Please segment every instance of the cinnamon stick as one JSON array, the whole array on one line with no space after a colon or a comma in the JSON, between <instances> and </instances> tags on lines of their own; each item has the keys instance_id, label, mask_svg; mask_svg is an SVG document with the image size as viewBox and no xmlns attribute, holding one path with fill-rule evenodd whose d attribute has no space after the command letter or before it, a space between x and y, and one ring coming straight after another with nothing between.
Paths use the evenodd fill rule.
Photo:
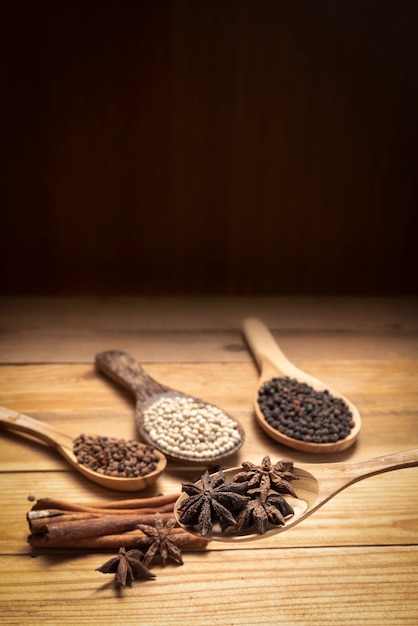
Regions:
<instances>
[{"instance_id":1,"label":"cinnamon stick","mask_svg":"<svg viewBox=\"0 0 418 626\"><path fill-rule=\"evenodd\" d=\"M53 510L42 510L33 512L31 510L27 515L27 519L31 533L36 534L43 533L46 525L50 523L60 523L78 520L82 520L96 518L100 516L99 514L84 512L69 512ZM42 514L37 516L36 513Z\"/></svg>"},{"instance_id":2,"label":"cinnamon stick","mask_svg":"<svg viewBox=\"0 0 418 626\"><path fill-rule=\"evenodd\" d=\"M174 493L172 494L162 495L145 498L128 499L106 502L98 502L90 503L90 506L97 508L118 509L119 508L126 509L130 508L159 507L163 505L172 503L174 504L181 494L179 493Z\"/></svg>"},{"instance_id":3,"label":"cinnamon stick","mask_svg":"<svg viewBox=\"0 0 418 626\"><path fill-rule=\"evenodd\" d=\"M60 509L78 511L90 511L95 512L99 509L100 511L109 510L115 512L118 510L123 510L151 508L153 510L160 509L166 506L168 511L170 504L173 507L180 494L176 493L139 499L128 499L117 501L85 503L71 503L67 501L53 498L44 498L38 499L31 510L44 509Z\"/></svg>"},{"instance_id":4,"label":"cinnamon stick","mask_svg":"<svg viewBox=\"0 0 418 626\"><path fill-rule=\"evenodd\" d=\"M66 507L68 511L78 512L83 513L81 512L96 514L113 514L117 515L138 514L143 514L160 512L161 513L172 512L174 509L174 503L169 503L158 506L150 507L152 506L134 509L130 508L124 509L119 509L92 507L68 503L61 501L55 501L55 504L60 504ZM37 508L31 510L39 510Z\"/></svg>"},{"instance_id":5,"label":"cinnamon stick","mask_svg":"<svg viewBox=\"0 0 418 626\"><path fill-rule=\"evenodd\" d=\"M98 503L76 504L52 498L43 498L37 501L27 515L27 519L31 532L27 541L34 547L53 548L92 549L115 550L121 547L148 548L152 540L136 527L140 524L155 525L156 513L160 515L164 523L173 518L174 505L180 494L170 494L166 496ZM183 550L202 550L207 547L208 540L203 537L196 537L177 526L171 530L170 539Z\"/></svg>"},{"instance_id":6,"label":"cinnamon stick","mask_svg":"<svg viewBox=\"0 0 418 626\"><path fill-rule=\"evenodd\" d=\"M111 515L105 515L85 519L68 521L51 521L44 524L43 533L47 541L54 537L68 537L74 539L79 539L85 537L113 534L134 529L139 524L146 524L153 525L155 520L155 514ZM164 523L173 516L169 513L162 513L161 516Z\"/></svg>"},{"instance_id":7,"label":"cinnamon stick","mask_svg":"<svg viewBox=\"0 0 418 626\"><path fill-rule=\"evenodd\" d=\"M99 549L108 550L116 550L121 547L130 548L146 549L150 543L150 539L137 529L119 534L106 535L87 537L75 539L72 537L56 537L47 539L42 535L33 535L28 538L29 543L32 547L43 548ZM206 548L208 544L208 540L203 537L199 537L192 535L179 528L177 533L172 532L170 535L171 540L183 550L194 551L202 550Z\"/></svg>"}]
</instances>

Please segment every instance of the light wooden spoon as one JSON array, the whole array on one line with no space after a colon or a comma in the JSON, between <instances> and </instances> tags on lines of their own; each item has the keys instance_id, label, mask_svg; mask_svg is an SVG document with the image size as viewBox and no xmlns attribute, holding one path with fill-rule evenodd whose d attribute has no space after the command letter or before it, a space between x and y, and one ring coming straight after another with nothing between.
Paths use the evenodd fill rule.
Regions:
<instances>
[{"instance_id":1,"label":"light wooden spoon","mask_svg":"<svg viewBox=\"0 0 418 626\"><path fill-rule=\"evenodd\" d=\"M235 535L232 527L223 532L220 528L215 525L210 533L204 536L210 540L233 542L259 539L288 530L308 517L341 491L353 484L374 475L404 468L418 466L418 449L417 449L356 462L348 462L321 464L299 464L293 467L292 471L299 479L292 482L292 486L298 497L284 496L294 510L294 515L286 520L285 525L275 526L265 533L260 535L249 529L246 534ZM243 470L241 466L223 470L227 482L231 482L234 475ZM174 514L179 521L179 506L188 496L184 492L175 503ZM197 536L202 536L197 527L191 527L180 524L187 531ZM371 506L376 507L376 503L371 503ZM195 484L199 485L200 481Z\"/></svg>"},{"instance_id":2,"label":"light wooden spoon","mask_svg":"<svg viewBox=\"0 0 418 626\"><path fill-rule=\"evenodd\" d=\"M254 405L255 415L259 424L269 436L282 444L297 450L313 453L332 453L346 449L354 443L358 436L361 426L361 420L359 412L353 403L337 391L332 389L324 383L299 369L287 359L277 344L273 336L264 324L257 319L249 318L244 321L243 328L244 335L259 367L260 373ZM258 389L266 382L275 377L283 377L284 375L308 384L316 391L323 391L327 390L335 397L342 399L350 409L354 424L348 436L336 442L328 443L315 443L296 439L288 436L271 426L266 420L257 402Z\"/></svg>"},{"instance_id":3,"label":"light wooden spoon","mask_svg":"<svg viewBox=\"0 0 418 626\"><path fill-rule=\"evenodd\" d=\"M76 469L86 477L92 481L104 487L121 491L137 491L142 490L154 483L166 467L167 460L159 451L155 451L159 458L156 469L145 476L129 478L123 478L110 476L101 474L92 470L78 462L77 458L73 452L73 439L69 436L59 432L55 429L47 424L33 418L0 406L0 426L12 431L29 435L53 447Z\"/></svg>"},{"instance_id":4,"label":"light wooden spoon","mask_svg":"<svg viewBox=\"0 0 418 626\"><path fill-rule=\"evenodd\" d=\"M173 389L158 382L146 373L140 364L128 354L122 351L112 350L96 355L96 365L99 370L129 390L135 396L135 416L137 427L142 439L162 452L167 458L177 462L182 462L189 465L210 465L215 464L238 451L243 444L245 436L244 430L236 419L222 411L235 426L237 436L239 440L225 452L211 456L193 456L189 451L176 453L168 447L153 439L144 424L144 412L154 404L163 399L174 400L178 398L187 398L209 408L215 406L179 391ZM170 432L170 426L163 423L161 426L167 436ZM187 419L183 425L187 427Z\"/></svg>"}]
</instances>

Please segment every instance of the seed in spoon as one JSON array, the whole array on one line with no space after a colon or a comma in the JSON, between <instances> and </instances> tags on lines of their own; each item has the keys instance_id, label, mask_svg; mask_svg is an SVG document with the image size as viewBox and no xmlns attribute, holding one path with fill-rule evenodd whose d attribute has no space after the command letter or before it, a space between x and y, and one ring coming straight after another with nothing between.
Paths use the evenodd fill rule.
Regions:
<instances>
[{"instance_id":1,"label":"seed in spoon","mask_svg":"<svg viewBox=\"0 0 418 626\"><path fill-rule=\"evenodd\" d=\"M235 514L243 509L249 498L245 493L248 483L228 484L221 469L211 475L207 469L201 478L201 487L193 483L183 483L182 490L190 496L179 506L179 519L180 523L191 526L198 525L203 536L209 533L215 523L219 523L223 532L227 528L236 524Z\"/></svg>"},{"instance_id":2,"label":"seed in spoon","mask_svg":"<svg viewBox=\"0 0 418 626\"><path fill-rule=\"evenodd\" d=\"M82 434L73 440L73 451L79 463L100 474L123 478L130 478L144 476L155 471L159 458L152 447L135 440L128 440L102 436L95 437Z\"/></svg>"},{"instance_id":3,"label":"seed in spoon","mask_svg":"<svg viewBox=\"0 0 418 626\"><path fill-rule=\"evenodd\" d=\"M260 409L269 425L289 437L299 440L315 443L331 443L345 438L349 435L354 423L350 409L342 399L334 396L327 390L321 391L315 390L308 384L289 377L275 377L264 383L259 389L257 399Z\"/></svg>"},{"instance_id":4,"label":"seed in spoon","mask_svg":"<svg viewBox=\"0 0 418 626\"><path fill-rule=\"evenodd\" d=\"M215 458L235 449L241 439L237 423L217 407L188 397L176 396L159 399L152 403L143 413L143 421L144 427L149 437L159 448L175 455L179 455L188 458Z\"/></svg>"},{"instance_id":5,"label":"seed in spoon","mask_svg":"<svg viewBox=\"0 0 418 626\"><path fill-rule=\"evenodd\" d=\"M293 473L293 462L286 460L279 461L273 465L269 456L265 456L259 466L249 462L242 462L242 471L236 472L228 483L222 469L211 475L207 470L201 478L201 486L193 483L183 483L182 489L189 497L183 500L178 509L180 523L186 526L198 526L202 535L209 534L215 525L220 525L222 532L227 532L237 535L246 534L253 529L259 534L264 534L270 527L285 524L287 518L294 515L294 511L290 503L286 500L285 495L297 496L290 484L291 480L297 480L297 476Z\"/></svg>"}]
</instances>

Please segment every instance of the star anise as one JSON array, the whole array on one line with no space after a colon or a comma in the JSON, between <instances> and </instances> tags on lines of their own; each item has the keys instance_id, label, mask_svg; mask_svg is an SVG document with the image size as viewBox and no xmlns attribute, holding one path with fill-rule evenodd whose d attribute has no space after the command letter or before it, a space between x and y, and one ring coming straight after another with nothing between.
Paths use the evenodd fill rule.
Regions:
<instances>
[{"instance_id":1,"label":"star anise","mask_svg":"<svg viewBox=\"0 0 418 626\"><path fill-rule=\"evenodd\" d=\"M289 494L297 498L290 481L299 479L296 475L292 473L293 465L293 461L283 460L279 461L273 466L269 456L265 456L262 461L261 465L257 466L250 462L243 462L242 465L243 470L234 476L234 481L238 483L243 481L247 482L247 489L251 490L255 488L260 492L260 496L267 496L270 490L280 493Z\"/></svg>"},{"instance_id":2,"label":"star anise","mask_svg":"<svg viewBox=\"0 0 418 626\"><path fill-rule=\"evenodd\" d=\"M156 512L155 517L155 526L140 524L137 527L149 537L149 545L145 553L143 561L144 565L149 565L158 553L161 557L164 566L168 556L178 564L183 564L181 550L169 536L175 525L176 521L174 517L169 519L165 525L160 514Z\"/></svg>"},{"instance_id":3,"label":"star anise","mask_svg":"<svg viewBox=\"0 0 418 626\"><path fill-rule=\"evenodd\" d=\"M95 570L104 573L115 573L115 579L117 583L123 586L130 585L134 579L151 579L155 578L155 575L149 571L143 562L143 554L140 550L134 549L126 551L124 547L121 547L117 556L109 560Z\"/></svg>"},{"instance_id":4,"label":"star anise","mask_svg":"<svg viewBox=\"0 0 418 626\"><path fill-rule=\"evenodd\" d=\"M258 534L265 534L269 523L276 525L284 525L287 517L294 514L294 511L290 504L280 495L275 493L267 495L260 495L249 501L244 509L238 514L236 529L238 533L255 525Z\"/></svg>"},{"instance_id":5,"label":"star anise","mask_svg":"<svg viewBox=\"0 0 418 626\"><path fill-rule=\"evenodd\" d=\"M193 483L183 483L182 490L190 496L182 502L179 508L179 521L185 525L199 525L201 534L205 535L210 532L216 520L220 523L222 530L235 525L236 521L234 514L240 511L247 503L249 497L242 495L247 489L246 482L227 484L222 469L211 475L207 469L201 479L201 487Z\"/></svg>"}]
</instances>

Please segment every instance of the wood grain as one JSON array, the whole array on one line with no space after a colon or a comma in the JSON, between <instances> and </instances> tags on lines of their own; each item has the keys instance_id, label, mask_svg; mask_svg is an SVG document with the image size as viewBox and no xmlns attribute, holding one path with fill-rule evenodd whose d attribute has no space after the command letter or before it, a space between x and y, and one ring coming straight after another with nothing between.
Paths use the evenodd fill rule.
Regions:
<instances>
[{"instance_id":1,"label":"wood grain","mask_svg":"<svg viewBox=\"0 0 418 626\"><path fill-rule=\"evenodd\" d=\"M65 623L88 623L92 620L121 622L133 625L140 618L148 626L181 625L224 626L226 622L232 626L260 624L261 616L265 623L312 624L316 626L358 623L363 625L392 624L415 626L418 585L416 570L418 551L417 546L373 547L354 548L301 548L278 550L229 551L228 559L222 551L186 555L184 566L156 570L157 580L138 584L118 594L108 577L94 571L106 559L103 555L72 556L58 555L52 563L48 555L26 560L3 556L0 561L2 572L7 571L8 577L2 586L0 599L3 624L30 624L36 618L46 625L56 624L57 613Z\"/></svg>"},{"instance_id":2,"label":"wood grain","mask_svg":"<svg viewBox=\"0 0 418 626\"><path fill-rule=\"evenodd\" d=\"M418 387L417 383L418 343L415 302L408 300L315 300L270 299L225 300L200 299L193 301L165 300L166 316L160 301L110 298L108 308L98 299L17 299L0 308L0 405L29 414L75 437L81 432L135 437L134 403L129 393L101 376L94 366L95 349L128 349L158 381L218 404L237 417L246 430L246 442L230 464L237 465L244 460L259 462L266 453L273 459L290 458L296 463L329 463L329 457L291 450L270 439L257 424L251 407L259 373L243 340L240 325L243 311L253 311L271 325L276 339L299 367L337 388L354 401L362 414L362 431L354 446L333 456L333 461L359 460L418 447ZM26 513L32 507L28 496L65 498L75 502L122 499L127 496L93 484L68 466L57 453L40 443L1 431L0 482L2 513L0 517L0 609L2 624L30 624L36 618L43 624L74 624L101 620L137 624L139 617L146 625L161 624L251 624L283 622L292 626L357 624L379 626L415 626L418 607L417 496L417 467L372 477L344 490L305 521L286 532L243 546L211 542L204 555L186 554L184 567L156 567L157 580L138 584L118 594L110 579L94 571L110 554L52 550L30 559ZM197 469L170 462L156 484L141 493L144 497L176 491L183 482L197 478Z\"/></svg>"},{"instance_id":3,"label":"wood grain","mask_svg":"<svg viewBox=\"0 0 418 626\"><path fill-rule=\"evenodd\" d=\"M70 333L74 329L91 332L95 329L105 333L110 330L122 332L154 331L163 332L176 330L186 334L193 331L228 330L238 331L244 317L259 317L274 331L314 331L348 333L365 331L374 333L384 331L393 333L397 336L405 332L418 330L418 297L353 297L309 296L287 297L278 295L273 297L212 297L208 296L190 297L161 296L157 297L79 297L17 296L13 297L1 295L0 322L2 331L30 329L34 331L53 329L60 329Z\"/></svg>"},{"instance_id":4,"label":"wood grain","mask_svg":"<svg viewBox=\"0 0 418 626\"><path fill-rule=\"evenodd\" d=\"M416 487L418 470L409 467L396 473L373 477L348 488L299 525L279 535L264 538L256 544L228 544L227 550L249 550L264 548L276 548L350 546L400 545L415 544L418 527L416 515L418 500ZM0 554L29 554L31 550L27 543L28 527L25 515L32 505L27 499L30 494L37 498L48 497L63 497L72 502L110 501L121 497L117 493L89 483L75 472L66 470L58 471L51 467L47 482L45 478L45 469L29 471L22 475L11 472L7 477L0 477L3 499L7 504L0 523ZM178 472L169 468L154 488L141 493L154 495L160 493L170 493L180 488L182 481L193 480L197 473L186 469ZM226 550L225 545L218 542L211 542L207 550ZM371 500L375 504L370 508Z\"/></svg>"},{"instance_id":5,"label":"wood grain","mask_svg":"<svg viewBox=\"0 0 418 626\"><path fill-rule=\"evenodd\" d=\"M343 2L292 3L282 0L188 2L184 1L102 2L98 13L94 2L69 5L46 0L5 2L2 117L7 121L3 134L3 228L7 234L0 248L1 282L6 293L197 294L417 294L416 202L417 84L417 13L411 0L380 4Z\"/></svg>"}]
</instances>

